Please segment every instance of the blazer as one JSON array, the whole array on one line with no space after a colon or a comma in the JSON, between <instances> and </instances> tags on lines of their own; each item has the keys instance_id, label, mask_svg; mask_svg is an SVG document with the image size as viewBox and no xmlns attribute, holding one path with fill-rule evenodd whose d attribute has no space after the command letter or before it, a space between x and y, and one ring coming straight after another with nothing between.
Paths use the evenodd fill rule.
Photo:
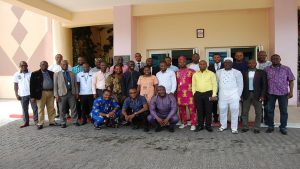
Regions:
<instances>
[{"instance_id":1,"label":"blazer","mask_svg":"<svg viewBox=\"0 0 300 169\"><path fill-rule=\"evenodd\" d=\"M138 68L138 64L139 63L135 62L135 66L134 70L136 71L140 71L139 72L142 73L141 71L142 71L144 66L146 65L145 62L140 62L140 70Z\"/></svg>"},{"instance_id":2,"label":"blazer","mask_svg":"<svg viewBox=\"0 0 300 169\"><path fill-rule=\"evenodd\" d=\"M66 95L68 91L65 83L65 79L63 73L63 71L60 71L54 74L54 95L55 97L60 96L60 97ZM76 82L76 78L74 73L70 71L68 71L71 79L71 85L72 89L71 93L74 95L78 94L78 88Z\"/></svg>"},{"instance_id":3,"label":"blazer","mask_svg":"<svg viewBox=\"0 0 300 169\"><path fill-rule=\"evenodd\" d=\"M41 70L36 70L38 71L34 71L31 75L30 82L30 97L34 99L40 100L42 96L43 84L43 75ZM53 82L53 75L54 73L52 71L46 70L47 71L49 75Z\"/></svg>"},{"instance_id":4,"label":"blazer","mask_svg":"<svg viewBox=\"0 0 300 169\"><path fill-rule=\"evenodd\" d=\"M211 64L208 66L208 70L212 71L212 72L216 73L215 64ZM221 65L220 69L224 68L224 66L222 62Z\"/></svg>"},{"instance_id":5,"label":"blazer","mask_svg":"<svg viewBox=\"0 0 300 169\"><path fill-rule=\"evenodd\" d=\"M254 91L253 89L254 97L257 99L259 99L259 97L266 97L267 87L267 79L266 72L262 70L256 69L254 76L253 83ZM249 83L248 72L249 72L248 70L245 72L243 72L243 78L244 86L242 96L242 98L246 100L249 96L250 94L249 87Z\"/></svg>"}]
</instances>

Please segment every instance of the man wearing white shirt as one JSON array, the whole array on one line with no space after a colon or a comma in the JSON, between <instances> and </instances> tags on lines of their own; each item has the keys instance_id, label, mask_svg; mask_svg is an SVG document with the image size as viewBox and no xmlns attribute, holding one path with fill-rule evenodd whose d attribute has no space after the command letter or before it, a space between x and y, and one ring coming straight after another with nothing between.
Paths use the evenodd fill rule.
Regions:
<instances>
[{"instance_id":1,"label":"man wearing white shirt","mask_svg":"<svg viewBox=\"0 0 300 169\"><path fill-rule=\"evenodd\" d=\"M61 65L61 61L63 60L63 56L61 54L57 54L55 57L56 63L52 64L54 65L49 66L48 70L49 70L55 73L60 71L62 70ZM68 70L71 71L72 71L72 68L69 64L68 66Z\"/></svg>"},{"instance_id":2,"label":"man wearing white shirt","mask_svg":"<svg viewBox=\"0 0 300 169\"><path fill-rule=\"evenodd\" d=\"M110 74L109 70L108 72L107 69L107 63L103 61L100 64L100 71L97 72L93 74L92 81L92 90L94 98L95 98L99 97L103 95L103 91L105 90L105 86L106 80Z\"/></svg>"},{"instance_id":3,"label":"man wearing white shirt","mask_svg":"<svg viewBox=\"0 0 300 169\"><path fill-rule=\"evenodd\" d=\"M175 72L178 70L178 67L177 67L173 65L172 64L172 60L168 55L165 59L165 61L167 65L167 69L172 71Z\"/></svg>"},{"instance_id":4,"label":"man wearing white shirt","mask_svg":"<svg viewBox=\"0 0 300 169\"><path fill-rule=\"evenodd\" d=\"M28 110L29 102L30 102L32 110L33 110L35 124L37 124L38 120L38 108L36 102L30 100L30 81L31 73L28 69L28 66L26 62L25 61L21 61L19 65L20 69L20 71L15 73L13 77L14 85L14 89L17 100L18 100L21 102L23 113L23 118L24 124L19 127L21 128L29 126L29 115Z\"/></svg>"},{"instance_id":5,"label":"man wearing white shirt","mask_svg":"<svg viewBox=\"0 0 300 169\"><path fill-rule=\"evenodd\" d=\"M176 81L176 76L174 72L170 70L167 70L167 63L163 61L160 64L160 69L161 71L156 74L159 84L157 85L162 86L164 86L166 89L166 93L169 94L174 94L176 89L177 82Z\"/></svg>"},{"instance_id":6,"label":"man wearing white shirt","mask_svg":"<svg viewBox=\"0 0 300 169\"><path fill-rule=\"evenodd\" d=\"M198 53L194 53L192 56L192 63L188 64L187 67L194 70L195 71L199 71L200 70L199 65L199 63L200 57Z\"/></svg>"},{"instance_id":7,"label":"man wearing white shirt","mask_svg":"<svg viewBox=\"0 0 300 169\"><path fill-rule=\"evenodd\" d=\"M92 71L87 63L85 63L81 66L83 66L83 72L79 72L76 76L77 76L77 83L79 91L79 94L82 111L82 120L83 120L81 125L83 125L87 123L87 119L91 110L93 103L93 99L94 99L93 95L92 86L92 81L93 71Z\"/></svg>"},{"instance_id":8,"label":"man wearing white shirt","mask_svg":"<svg viewBox=\"0 0 300 169\"><path fill-rule=\"evenodd\" d=\"M238 123L239 107L239 103L243 89L243 77L241 72L237 70L232 68L233 63L233 59L231 58L225 58L224 61L224 69L220 69L217 73L217 77L219 89L219 102L218 102L220 113L220 118L221 126L218 131L223 131L228 128L227 127L227 123L228 107L230 108L231 116L231 129L233 134L238 134Z\"/></svg>"}]
</instances>

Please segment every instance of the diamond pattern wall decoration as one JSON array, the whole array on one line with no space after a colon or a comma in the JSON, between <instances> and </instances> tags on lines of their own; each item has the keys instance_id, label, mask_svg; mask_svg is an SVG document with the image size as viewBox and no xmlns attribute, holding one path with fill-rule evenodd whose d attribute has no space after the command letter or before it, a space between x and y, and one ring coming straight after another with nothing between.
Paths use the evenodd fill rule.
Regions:
<instances>
[{"instance_id":1,"label":"diamond pattern wall decoration","mask_svg":"<svg viewBox=\"0 0 300 169\"><path fill-rule=\"evenodd\" d=\"M12 32L12 35L16 41L20 44L21 44L25 37L27 33L27 31L23 25L19 22L18 22Z\"/></svg>"},{"instance_id":2,"label":"diamond pattern wall decoration","mask_svg":"<svg viewBox=\"0 0 300 169\"><path fill-rule=\"evenodd\" d=\"M19 47L16 52L12 59L13 59L13 60L17 66L18 64L19 66L20 61L27 61L28 59L28 57L25 53L21 47Z\"/></svg>"},{"instance_id":3,"label":"diamond pattern wall decoration","mask_svg":"<svg viewBox=\"0 0 300 169\"><path fill-rule=\"evenodd\" d=\"M14 14L18 19L19 20L23 14L25 10L16 6L12 6L12 8L11 9Z\"/></svg>"}]
</instances>

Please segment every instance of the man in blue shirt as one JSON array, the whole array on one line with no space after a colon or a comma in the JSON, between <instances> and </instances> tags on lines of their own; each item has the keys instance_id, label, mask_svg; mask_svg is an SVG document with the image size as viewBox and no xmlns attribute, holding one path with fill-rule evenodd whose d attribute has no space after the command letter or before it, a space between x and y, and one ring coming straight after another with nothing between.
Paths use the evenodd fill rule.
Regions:
<instances>
[{"instance_id":1,"label":"man in blue shirt","mask_svg":"<svg viewBox=\"0 0 300 169\"><path fill-rule=\"evenodd\" d=\"M104 124L108 125L106 126L111 126L116 128L118 127L119 119L121 112L121 110L119 110L119 106L117 102L111 97L111 91L110 91L106 89L103 92L103 96L101 96L94 100L94 102L92 110L90 114L90 115L94 122L94 125L95 129L101 129L101 126Z\"/></svg>"},{"instance_id":2,"label":"man in blue shirt","mask_svg":"<svg viewBox=\"0 0 300 169\"><path fill-rule=\"evenodd\" d=\"M147 132L149 131L147 117L149 113L148 110L149 110L146 98L144 96L140 96L137 92L137 89L135 88L131 88L129 91L129 97L126 98L123 104L122 113L122 114L125 118L126 122L129 122L133 124L133 129L137 129L140 128L142 122L143 124L144 122L144 131Z\"/></svg>"}]
</instances>

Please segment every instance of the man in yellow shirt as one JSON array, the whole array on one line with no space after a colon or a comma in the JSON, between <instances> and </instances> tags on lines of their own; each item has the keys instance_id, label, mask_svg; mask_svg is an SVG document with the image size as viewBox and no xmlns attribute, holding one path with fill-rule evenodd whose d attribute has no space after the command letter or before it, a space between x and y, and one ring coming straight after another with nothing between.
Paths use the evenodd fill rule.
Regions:
<instances>
[{"instance_id":1,"label":"man in yellow shirt","mask_svg":"<svg viewBox=\"0 0 300 169\"><path fill-rule=\"evenodd\" d=\"M194 101L196 106L198 122L198 126L196 128L195 132L197 132L204 129L204 117L206 117L206 130L210 132L214 131L213 130L211 126L212 116L212 101L217 99L216 95L217 91L217 83L215 74L207 69L207 62L204 60L200 60L199 65L200 71L196 72L193 76L192 81L192 91L194 95Z\"/></svg>"}]
</instances>

